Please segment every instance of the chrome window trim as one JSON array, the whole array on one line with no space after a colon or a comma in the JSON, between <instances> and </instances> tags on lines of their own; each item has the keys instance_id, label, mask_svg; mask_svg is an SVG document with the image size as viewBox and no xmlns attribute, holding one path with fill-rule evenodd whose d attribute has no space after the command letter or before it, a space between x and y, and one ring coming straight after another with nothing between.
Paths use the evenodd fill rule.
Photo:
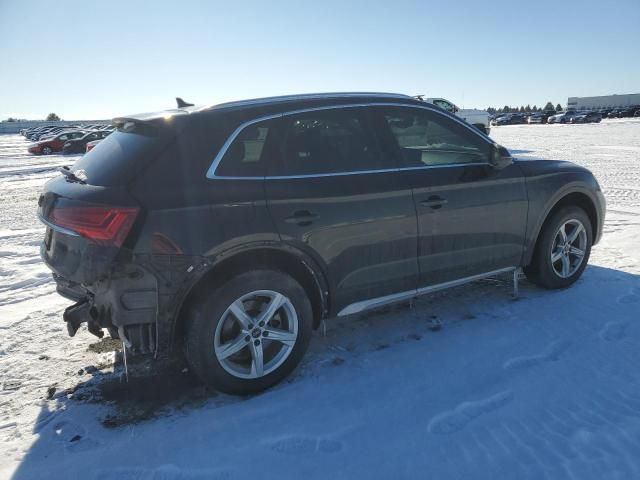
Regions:
<instances>
[{"instance_id":1,"label":"chrome window trim","mask_svg":"<svg viewBox=\"0 0 640 480\"><path fill-rule=\"evenodd\" d=\"M219 176L215 175L215 171L218 167L222 159L230 146L240 133L247 127L256 123L282 117L282 114L275 114L273 115L265 116L254 119L243 123L235 129L222 146L214 159L207 172L206 177L210 179L235 179L239 178L254 179L262 179L265 178L260 176L256 177L233 177Z\"/></svg>"},{"instance_id":2,"label":"chrome window trim","mask_svg":"<svg viewBox=\"0 0 640 480\"><path fill-rule=\"evenodd\" d=\"M491 271L438 284L398 293L352 303L341 309L337 316L345 316L363 312L375 308L410 299L415 297L445 289L463 285L478 280L500 274L514 271L518 267L508 267Z\"/></svg>"},{"instance_id":3,"label":"chrome window trim","mask_svg":"<svg viewBox=\"0 0 640 480\"><path fill-rule=\"evenodd\" d=\"M330 105L292 110L271 115L259 117L245 122L238 126L227 139L216 155L206 174L207 179L218 180L259 180L282 179L309 178L364 174L435 168L445 168L474 165L491 165L487 162L460 163L430 166L402 167L386 169L354 171L350 172L338 172L318 174L270 176L224 176L216 175L215 172L231 144L246 127L260 122L302 113L336 109L387 106L423 109L440 114L455 121L475 134L489 145L495 146L495 142L471 125L451 114L443 113L442 109L434 107L429 104L421 105L384 102L370 102L372 103L337 105Z\"/></svg>"},{"instance_id":4,"label":"chrome window trim","mask_svg":"<svg viewBox=\"0 0 640 480\"><path fill-rule=\"evenodd\" d=\"M44 218L41 213L38 213L38 219L46 226L57 232L76 237L80 237L80 234L71 230L59 226L52 223Z\"/></svg>"}]
</instances>

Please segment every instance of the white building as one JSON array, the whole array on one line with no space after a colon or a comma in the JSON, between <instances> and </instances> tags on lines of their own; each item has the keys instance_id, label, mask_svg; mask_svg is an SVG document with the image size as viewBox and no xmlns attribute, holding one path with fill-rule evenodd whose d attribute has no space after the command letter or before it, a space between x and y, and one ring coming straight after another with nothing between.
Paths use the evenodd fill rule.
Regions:
<instances>
[{"instance_id":1,"label":"white building","mask_svg":"<svg viewBox=\"0 0 640 480\"><path fill-rule=\"evenodd\" d=\"M578 110L623 107L640 105L640 93L637 94L626 94L589 97L569 97L567 103L567 109Z\"/></svg>"}]
</instances>

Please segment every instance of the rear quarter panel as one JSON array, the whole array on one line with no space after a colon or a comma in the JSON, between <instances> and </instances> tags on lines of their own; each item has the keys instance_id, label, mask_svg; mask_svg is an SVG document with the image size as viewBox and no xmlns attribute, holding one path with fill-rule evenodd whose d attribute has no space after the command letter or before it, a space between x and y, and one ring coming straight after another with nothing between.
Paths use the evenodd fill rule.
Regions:
<instances>
[{"instance_id":1,"label":"rear quarter panel","mask_svg":"<svg viewBox=\"0 0 640 480\"><path fill-rule=\"evenodd\" d=\"M153 253L159 235L175 246L182 254L206 257L211 260L223 252L232 250L241 244L280 242L266 207L263 181L239 180L214 180L206 178L206 173L219 149L241 119L213 119L209 121L184 121L183 125L177 126L178 131L174 141L132 182L130 189L141 205L146 216L134 246L134 253Z\"/></svg>"}]
</instances>

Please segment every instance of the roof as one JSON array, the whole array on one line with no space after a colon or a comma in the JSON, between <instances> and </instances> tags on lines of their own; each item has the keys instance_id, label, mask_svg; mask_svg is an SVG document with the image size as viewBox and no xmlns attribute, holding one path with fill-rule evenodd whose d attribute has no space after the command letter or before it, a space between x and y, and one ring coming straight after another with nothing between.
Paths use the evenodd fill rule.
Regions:
<instances>
[{"instance_id":1,"label":"roof","mask_svg":"<svg viewBox=\"0 0 640 480\"><path fill-rule=\"evenodd\" d=\"M366 92L338 92L334 93L317 93L268 97L229 102L208 106L194 106L170 109L158 112L145 113L114 118L112 122L117 127L123 126L129 122L137 123L163 119L177 119L195 114L215 114L229 111L260 110L275 114L293 108L297 108L318 107L345 104L376 102L405 103L424 103L410 96L394 93Z\"/></svg>"}]
</instances>

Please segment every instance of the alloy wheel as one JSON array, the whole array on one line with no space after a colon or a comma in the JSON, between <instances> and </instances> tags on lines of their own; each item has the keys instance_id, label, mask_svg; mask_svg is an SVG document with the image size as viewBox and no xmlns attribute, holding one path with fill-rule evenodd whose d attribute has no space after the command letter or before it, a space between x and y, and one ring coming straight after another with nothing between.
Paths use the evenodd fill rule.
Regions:
<instances>
[{"instance_id":1,"label":"alloy wheel","mask_svg":"<svg viewBox=\"0 0 640 480\"><path fill-rule=\"evenodd\" d=\"M233 376L245 379L256 379L267 375L276 370L290 355L296 343L298 335L298 318L294 307L290 299L280 293L270 290L257 290L244 295L237 299L226 309L217 325L214 336L214 348L216 357L223 368Z\"/></svg>"},{"instance_id":2,"label":"alloy wheel","mask_svg":"<svg viewBox=\"0 0 640 480\"><path fill-rule=\"evenodd\" d=\"M587 232L582 222L576 219L570 219L561 225L555 235L550 254L550 260L555 274L562 278L567 278L572 276L579 269L583 262L587 246Z\"/></svg>"}]
</instances>

